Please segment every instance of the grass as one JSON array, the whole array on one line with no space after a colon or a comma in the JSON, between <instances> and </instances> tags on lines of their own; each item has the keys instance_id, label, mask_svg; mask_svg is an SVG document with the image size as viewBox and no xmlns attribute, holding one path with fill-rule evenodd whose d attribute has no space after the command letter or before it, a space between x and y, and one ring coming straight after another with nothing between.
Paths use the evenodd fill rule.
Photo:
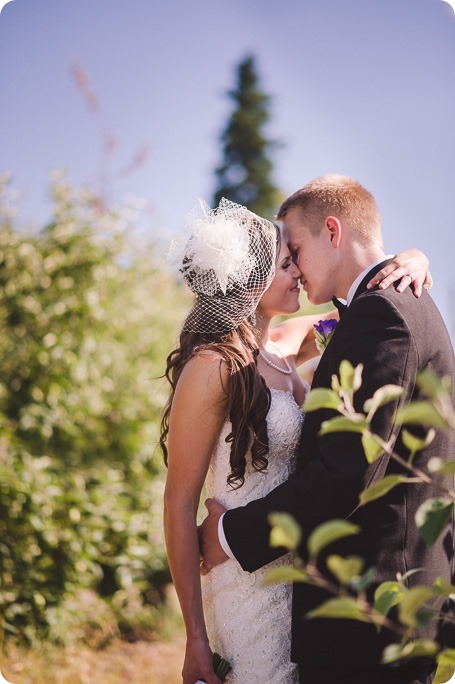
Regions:
<instances>
[{"instance_id":1,"label":"grass","mask_svg":"<svg viewBox=\"0 0 455 684\"><path fill-rule=\"evenodd\" d=\"M134 641L123 640L111 614L101 615L102 605L89 593L78 598L79 618L83 617L83 621L75 621L73 615L76 606L68 606L60 618L56 632L61 640L60 646L54 642L37 643L28 649L18 645L10 639L6 641L1 659L0 670L4 678L13 684L126 684L181 684L181 670L183 662L184 642L182 620L173 588L169 586L164 610L159 623L159 633L148 631L139 609L136 615L137 622L133 633Z\"/></svg>"},{"instance_id":2,"label":"grass","mask_svg":"<svg viewBox=\"0 0 455 684\"><path fill-rule=\"evenodd\" d=\"M177 633L171 641L128 643L117 639L110 643L108 647L102 650L94 650L80 646L60 647L45 644L39 649L27 650L16 648L10 648L2 665L2 675L13 684L126 684L176 684L181 683L181 671L183 660L184 638L182 633Z\"/></svg>"}]
</instances>

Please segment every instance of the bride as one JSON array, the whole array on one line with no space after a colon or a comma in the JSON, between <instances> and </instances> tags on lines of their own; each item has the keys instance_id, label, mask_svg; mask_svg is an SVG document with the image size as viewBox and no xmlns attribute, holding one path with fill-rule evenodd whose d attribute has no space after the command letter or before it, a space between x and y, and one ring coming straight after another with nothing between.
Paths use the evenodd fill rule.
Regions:
<instances>
[{"instance_id":1,"label":"bride","mask_svg":"<svg viewBox=\"0 0 455 684\"><path fill-rule=\"evenodd\" d=\"M299 279L301 274L276 226L244 208L224 199L215 211L201 202L200 213L189 218L191 233L176 260L184 279L195 295L193 307L184 323L178 347L168 356L166 374L172 388L163 416L160 442L168 468L165 496L164 526L169 564L185 622L187 638L182 683L191 684L202 678L209 684L221 683L212 668L212 651L220 653L233 667L226 680L232 684L293 684L298 682L297 668L290 660L291 585L264 586L262 580L267 569L292 562L288 554L254 573L243 572L235 560L229 560L201 578L196 516L202 488L228 508L241 505L264 495L287 479L293 468L304 416L299 409L309 388L296 371L297 366L317 355L313 326L321 319L338 318L338 312L295 317L270 328L271 319L277 315L293 314L299 310ZM386 285L411 272L420 288L429 262L419 251L413 250L397 255L388 269Z\"/></svg>"}]
</instances>

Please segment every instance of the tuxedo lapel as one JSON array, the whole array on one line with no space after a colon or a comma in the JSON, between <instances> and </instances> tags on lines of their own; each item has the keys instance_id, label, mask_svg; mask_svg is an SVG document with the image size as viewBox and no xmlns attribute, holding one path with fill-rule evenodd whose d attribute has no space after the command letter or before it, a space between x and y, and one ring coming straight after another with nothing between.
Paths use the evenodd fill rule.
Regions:
<instances>
[{"instance_id":1,"label":"tuxedo lapel","mask_svg":"<svg viewBox=\"0 0 455 684\"><path fill-rule=\"evenodd\" d=\"M383 268L391 262L391 259L386 259L375 266L368 272L359 285L356 290L353 297L353 301L361 294L366 291L366 287L369 281Z\"/></svg>"},{"instance_id":2,"label":"tuxedo lapel","mask_svg":"<svg viewBox=\"0 0 455 684\"><path fill-rule=\"evenodd\" d=\"M360 283L355 292L351 303L346 310L346 318L341 319L336 327L332 337L329 343L323 353L313 379L312 387L330 387L331 378L328 374L331 352L337 343L337 334L342 326L349 325L349 315L348 317L349 308L353 303L357 297L366 291L368 282L385 266L390 263L391 259L386 259L372 268L365 276Z\"/></svg>"},{"instance_id":3,"label":"tuxedo lapel","mask_svg":"<svg viewBox=\"0 0 455 684\"><path fill-rule=\"evenodd\" d=\"M330 388L332 371L330 363L333 351L336 347L337 343L337 337L342 330L343 326L349 325L349 306L346 310L346 315L339 322L334 331L332 338L323 353L313 378L311 388L325 387ZM299 464L302 465L304 461L309 459L312 450L310 444L312 445L320 426L321 418L313 413L306 416L302 434L299 455ZM362 280L357 288L350 306L354 304L356 298L366 291L366 286L371 279L385 266L390 263L391 259L386 259L371 269Z\"/></svg>"}]
</instances>

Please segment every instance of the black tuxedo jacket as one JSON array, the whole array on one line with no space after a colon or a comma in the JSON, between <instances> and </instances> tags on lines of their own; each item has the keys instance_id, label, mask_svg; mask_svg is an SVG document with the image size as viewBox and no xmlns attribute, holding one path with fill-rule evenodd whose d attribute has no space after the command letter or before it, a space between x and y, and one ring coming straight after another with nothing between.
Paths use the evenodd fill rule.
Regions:
<instances>
[{"instance_id":1,"label":"black tuxedo jacket","mask_svg":"<svg viewBox=\"0 0 455 684\"><path fill-rule=\"evenodd\" d=\"M386 475L402 471L395 461L384 455L371 465L367 463L358 434L344 432L318 437L321 422L333 416L334 411L320 410L308 414L305 419L297 470L287 481L263 498L226 513L223 522L226 538L235 556L246 571L255 571L284 552L269 547L270 528L266 518L271 511L287 511L297 519L303 530L305 539L317 525L334 518L348 518L361 527L361 534L341 540L329 546L326 552L344 555L358 555L365 559L366 567L376 567L376 584L388 580L415 568L424 568L407 579L408 585L429 584L438 576L454 581L454 520L434 545L428 548L420 538L414 520L415 512L423 501L438 494L431 486L420 484L401 484L381 499L359 507L359 494L365 487ZM392 435L392 418L398 406L421 396L416 383L416 374L423 369L430 369L439 376L449 376L455 385L455 365L453 348L443 321L433 301L425 290L418 301L409 288L401 295L394 288L366 290L366 283L385 263L370 271L361 283L352 302L341 319L315 373L313 387L330 387L332 374L337 373L342 359L348 359L353 365L364 364L362 388L355 395L355 409L363 412L363 403L379 388L387 384L404 386L404 397L381 408L375 416L373 430L386 439L396 437L395 450L407 459L408 453L401 442L400 434ZM330 596L320 590L305 584L294 584L292 640L292 660L307 666L352 667L373 667L379 664L383 648L397 638L385 629L379 633L370 625L352 620L324 619L305 620L305 614ZM439 431L433 443L415 457L415 466L423 468L432 456L448 460L455 458L455 442L453 433ZM453 631L433 623L421 635L426 637L443 639L454 648L455 642ZM453 610L453 603L447 602L443 610ZM328 573L322 556L321 569ZM299 552L305 556L305 543Z\"/></svg>"}]
</instances>

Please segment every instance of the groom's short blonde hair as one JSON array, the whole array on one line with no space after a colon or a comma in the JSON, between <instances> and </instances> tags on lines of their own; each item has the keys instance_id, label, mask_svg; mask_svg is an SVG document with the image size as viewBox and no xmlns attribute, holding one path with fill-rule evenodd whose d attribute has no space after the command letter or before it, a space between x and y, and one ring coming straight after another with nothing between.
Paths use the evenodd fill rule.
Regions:
<instances>
[{"instance_id":1,"label":"groom's short blonde hair","mask_svg":"<svg viewBox=\"0 0 455 684\"><path fill-rule=\"evenodd\" d=\"M332 216L347 221L362 243L380 242L382 246L381 219L379 210L373 195L356 180L352 178L336 174L327 174L313 180L286 199L281 206L277 215L277 220L284 220L286 216L291 210L300 209L310 231L316 235L321 231L325 217Z\"/></svg>"}]
</instances>

